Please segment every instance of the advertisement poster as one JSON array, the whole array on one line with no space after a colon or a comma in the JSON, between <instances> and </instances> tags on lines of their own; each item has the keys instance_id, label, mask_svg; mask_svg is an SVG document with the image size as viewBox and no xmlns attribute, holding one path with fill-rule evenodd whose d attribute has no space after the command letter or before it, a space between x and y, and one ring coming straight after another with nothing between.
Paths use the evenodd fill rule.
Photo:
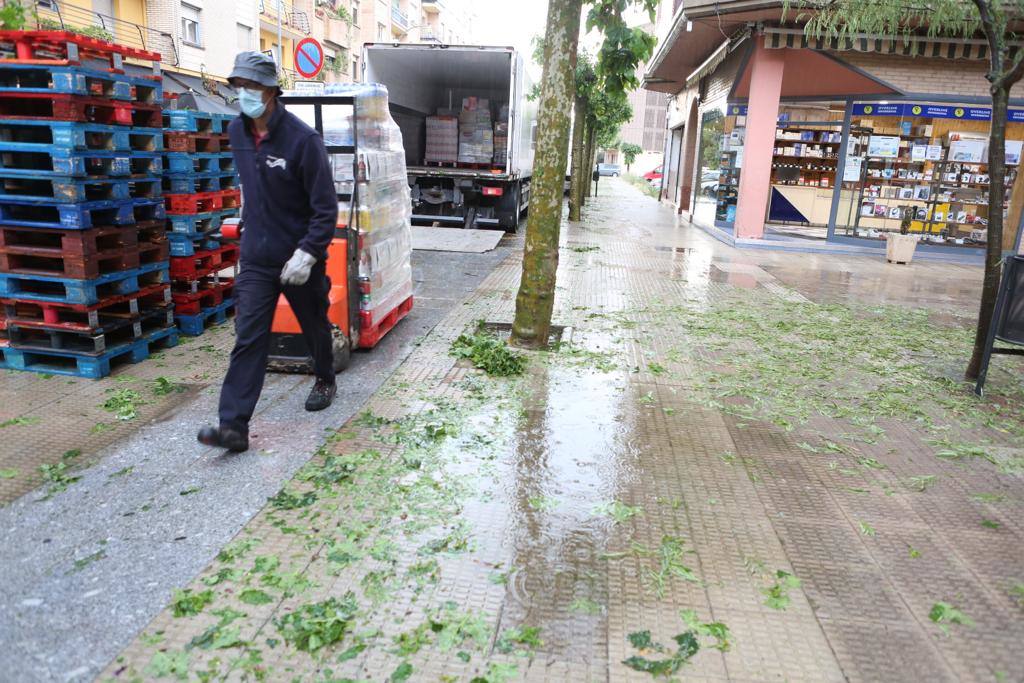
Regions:
<instances>
[{"instance_id":1,"label":"advertisement poster","mask_svg":"<svg viewBox=\"0 0 1024 683\"><path fill-rule=\"evenodd\" d=\"M862 171L863 157L853 156L847 156L845 163L843 178L843 182L856 182L860 180Z\"/></svg>"},{"instance_id":2,"label":"advertisement poster","mask_svg":"<svg viewBox=\"0 0 1024 683\"><path fill-rule=\"evenodd\" d=\"M926 160L927 147L923 145L914 145L911 149L911 160L917 162Z\"/></svg>"},{"instance_id":3,"label":"advertisement poster","mask_svg":"<svg viewBox=\"0 0 1024 683\"><path fill-rule=\"evenodd\" d=\"M931 161L939 161L942 159L942 155L943 147L940 145L928 145L926 149L926 160Z\"/></svg>"},{"instance_id":4,"label":"advertisement poster","mask_svg":"<svg viewBox=\"0 0 1024 683\"><path fill-rule=\"evenodd\" d=\"M1024 141L1018 140L1005 140L1006 158L1006 165L1019 165L1022 151L1022 147L1024 147Z\"/></svg>"},{"instance_id":5,"label":"advertisement poster","mask_svg":"<svg viewBox=\"0 0 1024 683\"><path fill-rule=\"evenodd\" d=\"M986 144L986 140L982 139L960 139L950 141L949 156L949 161L964 163L981 163L984 159Z\"/></svg>"},{"instance_id":6,"label":"advertisement poster","mask_svg":"<svg viewBox=\"0 0 1024 683\"><path fill-rule=\"evenodd\" d=\"M900 138L896 136L872 136L869 138L868 151L868 157L893 158L898 157Z\"/></svg>"}]
</instances>

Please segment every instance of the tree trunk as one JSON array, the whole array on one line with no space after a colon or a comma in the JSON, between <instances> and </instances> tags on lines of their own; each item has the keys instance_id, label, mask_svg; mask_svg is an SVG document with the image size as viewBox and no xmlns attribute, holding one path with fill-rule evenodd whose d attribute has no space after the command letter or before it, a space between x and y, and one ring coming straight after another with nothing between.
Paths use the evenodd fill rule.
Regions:
<instances>
[{"instance_id":1,"label":"tree trunk","mask_svg":"<svg viewBox=\"0 0 1024 683\"><path fill-rule=\"evenodd\" d=\"M587 176L586 191L584 195L584 205L585 199L591 197L594 189L592 175L595 169L596 151L596 131L597 127L595 122L590 122L587 133L586 148L587 170Z\"/></svg>"},{"instance_id":2,"label":"tree trunk","mask_svg":"<svg viewBox=\"0 0 1024 683\"><path fill-rule=\"evenodd\" d=\"M591 180L591 172L587 167L587 163L588 155L586 145L590 124L585 116L581 125L582 131L581 150L580 148L578 172L579 178L574 184L571 190L576 204L581 210L585 205L585 200L587 189Z\"/></svg>"},{"instance_id":3,"label":"tree trunk","mask_svg":"<svg viewBox=\"0 0 1024 683\"><path fill-rule=\"evenodd\" d=\"M581 98L575 97L574 120L572 136L572 147L571 180L569 202L569 221L581 221L581 200L583 193L584 183L589 182L589 174L585 172L584 159L584 144L586 132L586 118L584 102Z\"/></svg>"},{"instance_id":4,"label":"tree trunk","mask_svg":"<svg viewBox=\"0 0 1024 683\"><path fill-rule=\"evenodd\" d=\"M555 294L560 229L570 126L570 112L575 94L575 70L583 0L549 0L537 131L538 135L533 177L531 203L526 232L521 282L517 297L511 340L514 345L530 348L543 348L547 344Z\"/></svg>"},{"instance_id":5,"label":"tree trunk","mask_svg":"<svg viewBox=\"0 0 1024 683\"><path fill-rule=\"evenodd\" d=\"M988 169L989 179L989 214L983 287L973 353L965 374L968 380L977 379L992 320L1001 275L1006 165L1005 160L1005 134L1009 95L1009 85L992 87L992 108L989 147Z\"/></svg>"}]
</instances>

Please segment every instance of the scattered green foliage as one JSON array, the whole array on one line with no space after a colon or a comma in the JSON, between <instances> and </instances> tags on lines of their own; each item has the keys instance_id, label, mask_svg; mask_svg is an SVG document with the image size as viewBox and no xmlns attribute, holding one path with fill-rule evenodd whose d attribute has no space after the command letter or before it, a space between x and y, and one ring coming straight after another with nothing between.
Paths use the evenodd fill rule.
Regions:
<instances>
[{"instance_id":1,"label":"scattered green foliage","mask_svg":"<svg viewBox=\"0 0 1024 683\"><path fill-rule=\"evenodd\" d=\"M186 649L198 648L205 650L230 648L243 646L247 643L240 638L240 627L230 625L235 621L247 615L231 608L224 608L217 610L210 610L213 615L219 617L218 622L208 628L201 634L193 638L186 647Z\"/></svg>"},{"instance_id":2,"label":"scattered green foliage","mask_svg":"<svg viewBox=\"0 0 1024 683\"><path fill-rule=\"evenodd\" d=\"M600 251L601 247L596 245L580 245L569 247L569 250L578 253L584 253L596 251Z\"/></svg>"},{"instance_id":3,"label":"scattered green foliage","mask_svg":"<svg viewBox=\"0 0 1024 683\"><path fill-rule=\"evenodd\" d=\"M993 529L999 529L1002 525L1000 523L993 520L987 519L982 519L981 525L986 528Z\"/></svg>"},{"instance_id":4,"label":"scattered green foliage","mask_svg":"<svg viewBox=\"0 0 1024 683\"><path fill-rule=\"evenodd\" d=\"M402 683L410 678L415 668L408 662L402 662L388 678L388 683Z\"/></svg>"},{"instance_id":5,"label":"scattered green foliage","mask_svg":"<svg viewBox=\"0 0 1024 683\"><path fill-rule=\"evenodd\" d=\"M876 535L876 531L872 525L864 521L859 521L859 527L862 534L866 536L872 537Z\"/></svg>"},{"instance_id":6,"label":"scattered green foliage","mask_svg":"<svg viewBox=\"0 0 1024 683\"><path fill-rule=\"evenodd\" d=\"M539 511L545 511L552 510L558 507L559 503L558 499L541 495L537 495L528 497L527 501L530 507Z\"/></svg>"},{"instance_id":7,"label":"scattered green foliage","mask_svg":"<svg viewBox=\"0 0 1024 683\"><path fill-rule=\"evenodd\" d=\"M526 363L526 358L523 354L512 351L508 346L494 335L486 331L481 325L471 334L462 334L452 344L450 353L457 358L467 359L477 368L485 371L488 375L506 377L521 375L525 371Z\"/></svg>"},{"instance_id":8,"label":"scattered green foliage","mask_svg":"<svg viewBox=\"0 0 1024 683\"><path fill-rule=\"evenodd\" d=\"M80 571L93 563L106 557L104 550L99 550L83 558L78 559L74 561L73 566L72 573Z\"/></svg>"},{"instance_id":9,"label":"scattered green foliage","mask_svg":"<svg viewBox=\"0 0 1024 683\"><path fill-rule=\"evenodd\" d=\"M802 584L800 579L783 570L777 570L775 575L776 581L770 586L762 589L762 593L766 596L765 605L773 609L780 610L786 609L789 605L790 601L789 592L794 589L798 589Z\"/></svg>"},{"instance_id":10,"label":"scattered green foliage","mask_svg":"<svg viewBox=\"0 0 1024 683\"><path fill-rule=\"evenodd\" d=\"M186 391L186 387L180 384L177 384L165 377L158 377L153 380L152 393L157 396L165 396L174 393Z\"/></svg>"},{"instance_id":11,"label":"scattered green foliage","mask_svg":"<svg viewBox=\"0 0 1024 683\"><path fill-rule=\"evenodd\" d=\"M268 593L258 589L250 588L244 590L238 595L238 599L245 604L258 605L268 604L275 601Z\"/></svg>"},{"instance_id":12,"label":"scattered green foliage","mask_svg":"<svg viewBox=\"0 0 1024 683\"><path fill-rule=\"evenodd\" d=\"M22 416L7 420L1 423L0 424L0 429L15 426L26 426L36 424L40 422L41 418L37 416Z\"/></svg>"},{"instance_id":13,"label":"scattered green foliage","mask_svg":"<svg viewBox=\"0 0 1024 683\"><path fill-rule=\"evenodd\" d=\"M912 490L919 492L925 492L937 479L937 475L921 475L908 478L908 487Z\"/></svg>"},{"instance_id":14,"label":"scattered green foliage","mask_svg":"<svg viewBox=\"0 0 1024 683\"><path fill-rule=\"evenodd\" d=\"M69 475L66 471L70 466L64 461L51 464L43 464L38 468L43 477L44 481L48 483L46 499L57 493L65 491L70 485L80 480L81 475Z\"/></svg>"},{"instance_id":15,"label":"scattered green foliage","mask_svg":"<svg viewBox=\"0 0 1024 683\"><path fill-rule=\"evenodd\" d=\"M699 583L699 579L691 568L682 563L682 559L685 552L683 539L666 535L657 549L653 550L634 545L634 552L640 556L654 556L657 561L655 568L645 567L643 577L644 583L659 599L664 597L670 579L679 578L692 583Z\"/></svg>"},{"instance_id":16,"label":"scattered green foliage","mask_svg":"<svg viewBox=\"0 0 1024 683\"><path fill-rule=\"evenodd\" d=\"M109 475L111 477L122 477L130 475L133 471L134 467L132 466L127 466Z\"/></svg>"},{"instance_id":17,"label":"scattered green foliage","mask_svg":"<svg viewBox=\"0 0 1024 683\"><path fill-rule=\"evenodd\" d=\"M540 627L519 626L507 629L500 635L496 643L496 649L500 652L507 654L513 653L519 656L527 656L543 646L543 642L540 637Z\"/></svg>"},{"instance_id":18,"label":"scattered green foliage","mask_svg":"<svg viewBox=\"0 0 1024 683\"><path fill-rule=\"evenodd\" d=\"M644 514L641 506L631 506L616 500L610 502L601 504L595 508L595 514L611 517L617 523L623 523L635 516Z\"/></svg>"},{"instance_id":19,"label":"scattered green foliage","mask_svg":"<svg viewBox=\"0 0 1024 683\"><path fill-rule=\"evenodd\" d=\"M317 501L317 494L312 491L301 494L289 492L285 489L281 489L275 496L268 498L268 502L275 508L281 510L293 510L310 506Z\"/></svg>"},{"instance_id":20,"label":"scattered green foliage","mask_svg":"<svg viewBox=\"0 0 1024 683\"><path fill-rule=\"evenodd\" d=\"M214 599L214 595L213 591L208 589L197 593L190 589L175 589L171 603L172 613L174 617L179 617L193 616L199 614L207 606L212 603Z\"/></svg>"},{"instance_id":21,"label":"scattered green foliage","mask_svg":"<svg viewBox=\"0 0 1024 683\"><path fill-rule=\"evenodd\" d=\"M348 592L342 600L332 597L322 602L305 604L273 622L285 641L302 651L313 653L324 647L340 641L348 629L359 609L354 594Z\"/></svg>"},{"instance_id":22,"label":"scattered green foliage","mask_svg":"<svg viewBox=\"0 0 1024 683\"><path fill-rule=\"evenodd\" d=\"M970 627L975 624L968 616L950 604L943 602L936 602L933 606L929 613L929 619L939 625L940 629L948 636L950 633L949 624L961 625Z\"/></svg>"},{"instance_id":23,"label":"scattered green foliage","mask_svg":"<svg viewBox=\"0 0 1024 683\"><path fill-rule=\"evenodd\" d=\"M641 653L625 659L622 663L633 670L650 674L653 678L668 678L673 676L698 653L701 647L701 640L711 640L710 646L721 651L726 651L731 647L729 628L722 622L702 623L693 610L684 610L680 614L688 630L673 636L676 645L674 650L654 641L649 630L631 633L626 637L630 645ZM650 658L651 654L662 655L659 659Z\"/></svg>"},{"instance_id":24,"label":"scattered green foliage","mask_svg":"<svg viewBox=\"0 0 1024 683\"><path fill-rule=\"evenodd\" d=\"M973 494L970 498L978 502L993 504L1004 503L1008 498L1002 494L996 494L986 493L984 494Z\"/></svg>"},{"instance_id":25,"label":"scattered green foliage","mask_svg":"<svg viewBox=\"0 0 1024 683\"><path fill-rule=\"evenodd\" d=\"M592 615L596 615L602 613L603 609L602 605L588 598L577 598L569 607L570 611Z\"/></svg>"},{"instance_id":26,"label":"scattered green foliage","mask_svg":"<svg viewBox=\"0 0 1024 683\"><path fill-rule=\"evenodd\" d=\"M138 391L127 388L115 390L112 394L102 405L103 409L116 414L117 420L126 421L136 418L138 414L138 408L145 403Z\"/></svg>"},{"instance_id":27,"label":"scattered green foliage","mask_svg":"<svg viewBox=\"0 0 1024 683\"><path fill-rule=\"evenodd\" d=\"M179 496L185 496L193 494L198 492L202 490L202 487L198 486L191 486L179 491Z\"/></svg>"},{"instance_id":28,"label":"scattered green foliage","mask_svg":"<svg viewBox=\"0 0 1024 683\"><path fill-rule=\"evenodd\" d=\"M188 679L189 667L189 651L167 652L157 650L143 672L154 679L172 677L183 681Z\"/></svg>"},{"instance_id":29,"label":"scattered green foliage","mask_svg":"<svg viewBox=\"0 0 1024 683\"><path fill-rule=\"evenodd\" d=\"M1024 608L1024 582L1018 582L1009 589L1009 593L1019 607Z\"/></svg>"},{"instance_id":30,"label":"scattered green foliage","mask_svg":"<svg viewBox=\"0 0 1024 683\"><path fill-rule=\"evenodd\" d=\"M0 479L12 479L18 476L19 472L16 468L2 468L0 471Z\"/></svg>"}]
</instances>

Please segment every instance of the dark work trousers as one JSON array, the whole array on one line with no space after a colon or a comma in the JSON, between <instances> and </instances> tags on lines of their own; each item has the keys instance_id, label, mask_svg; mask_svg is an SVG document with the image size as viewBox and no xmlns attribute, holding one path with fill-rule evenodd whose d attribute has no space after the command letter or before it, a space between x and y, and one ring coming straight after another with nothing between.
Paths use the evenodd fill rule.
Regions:
<instances>
[{"instance_id":1,"label":"dark work trousers","mask_svg":"<svg viewBox=\"0 0 1024 683\"><path fill-rule=\"evenodd\" d=\"M230 359L230 364L222 386L219 408L220 425L248 435L248 425L258 401L264 382L270 347L272 323L280 293L284 293L301 327L304 339L313 359L316 377L333 383L334 377L331 327L327 316L330 281L326 274L326 263L321 261L313 266L309 280L301 286L285 286L280 282L281 268L259 266L243 263L234 286L236 302L236 341Z\"/></svg>"}]
</instances>

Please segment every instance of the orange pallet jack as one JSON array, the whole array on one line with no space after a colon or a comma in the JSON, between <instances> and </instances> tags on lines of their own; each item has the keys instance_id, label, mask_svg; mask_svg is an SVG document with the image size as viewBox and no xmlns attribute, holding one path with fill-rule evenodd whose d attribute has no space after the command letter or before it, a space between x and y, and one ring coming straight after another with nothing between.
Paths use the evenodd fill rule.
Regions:
<instances>
[{"instance_id":1,"label":"orange pallet jack","mask_svg":"<svg viewBox=\"0 0 1024 683\"><path fill-rule=\"evenodd\" d=\"M340 214L334 238L328 248L327 274L331 281L328 315L333 330L335 371L340 372L349 365L352 349L371 349L412 310L413 296L409 297L375 324L368 313L360 310L361 283L359 277L359 255L361 246L357 213L359 185L358 181L352 183L352 193L338 193L338 200L349 204L348 214ZM278 301L271 329L271 348L268 367L271 371L289 373L312 373L313 367L299 324L283 294ZM323 135L323 108L328 107L351 106L352 122L358 121L356 97L336 95L312 96L283 96L278 101L288 107L294 107L303 119ZM351 155L353 159L353 178L360 178L357 150L358 138L353 124L353 145L326 145L328 155ZM240 239L244 228L239 219L229 219L222 224L221 232L224 239Z\"/></svg>"}]
</instances>

